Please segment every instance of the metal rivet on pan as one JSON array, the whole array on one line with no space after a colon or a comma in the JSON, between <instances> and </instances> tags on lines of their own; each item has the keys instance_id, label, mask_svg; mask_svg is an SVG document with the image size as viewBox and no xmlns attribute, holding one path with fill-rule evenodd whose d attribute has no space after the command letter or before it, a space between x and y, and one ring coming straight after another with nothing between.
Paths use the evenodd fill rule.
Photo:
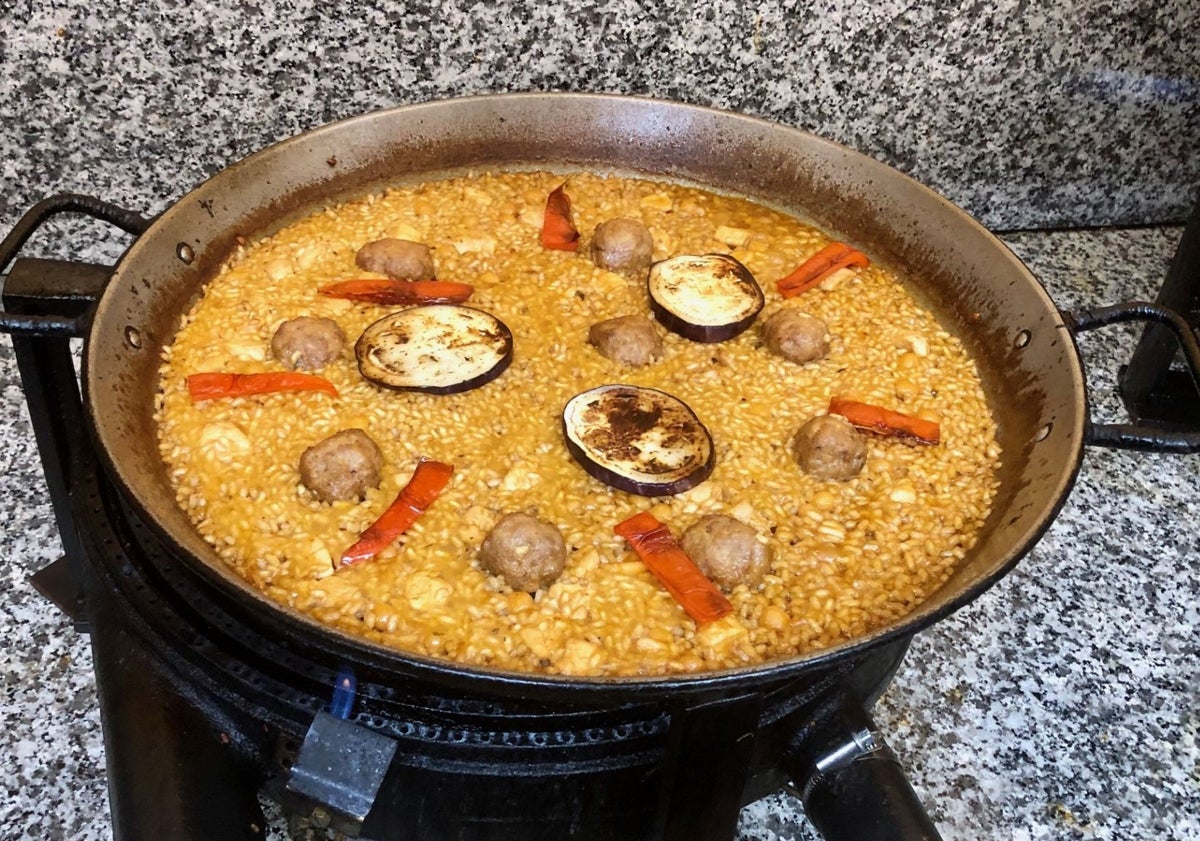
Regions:
<instances>
[{"instance_id":1,"label":"metal rivet on pan","mask_svg":"<svg viewBox=\"0 0 1200 841\"><path fill-rule=\"evenodd\" d=\"M1016 336L1014 342L1014 346L1019 349L1027 346L1031 339L1031 334L1029 330L1021 330Z\"/></svg>"},{"instance_id":2,"label":"metal rivet on pan","mask_svg":"<svg viewBox=\"0 0 1200 841\"><path fill-rule=\"evenodd\" d=\"M134 349L140 349L142 344L140 333L134 326L126 326L124 333L125 339L127 344Z\"/></svg>"},{"instance_id":3,"label":"metal rivet on pan","mask_svg":"<svg viewBox=\"0 0 1200 841\"><path fill-rule=\"evenodd\" d=\"M186 264L191 264L195 257L194 249L188 244L182 242L177 245L177 255L180 260Z\"/></svg>"},{"instance_id":4,"label":"metal rivet on pan","mask_svg":"<svg viewBox=\"0 0 1200 841\"><path fill-rule=\"evenodd\" d=\"M1045 440L1049 435L1052 429L1053 425L1052 423L1047 423L1036 432L1034 436L1034 441L1039 442Z\"/></svg>"}]
</instances>

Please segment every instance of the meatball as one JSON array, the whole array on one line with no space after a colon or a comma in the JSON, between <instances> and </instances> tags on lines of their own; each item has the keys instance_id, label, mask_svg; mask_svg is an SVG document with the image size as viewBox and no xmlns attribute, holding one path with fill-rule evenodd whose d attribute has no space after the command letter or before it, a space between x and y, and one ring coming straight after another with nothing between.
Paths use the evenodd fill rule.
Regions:
<instances>
[{"instance_id":1,"label":"meatball","mask_svg":"<svg viewBox=\"0 0 1200 841\"><path fill-rule=\"evenodd\" d=\"M273 355L281 362L292 369L312 371L319 370L337 358L346 342L345 334L336 322L327 318L298 317L282 323L272 337L271 348Z\"/></svg>"},{"instance_id":2,"label":"meatball","mask_svg":"<svg viewBox=\"0 0 1200 841\"><path fill-rule=\"evenodd\" d=\"M823 320L793 308L785 308L776 312L763 323L761 332L763 340L768 349L788 360L800 364L820 359L827 355L829 350L829 338L827 325Z\"/></svg>"},{"instance_id":3,"label":"meatball","mask_svg":"<svg viewBox=\"0 0 1200 841\"><path fill-rule=\"evenodd\" d=\"M591 258L598 267L625 274L638 274L648 269L652 261L653 239L648 229L642 223L626 218L618 218L601 223L596 227L590 245Z\"/></svg>"},{"instance_id":4,"label":"meatball","mask_svg":"<svg viewBox=\"0 0 1200 841\"><path fill-rule=\"evenodd\" d=\"M362 500L368 489L380 486L383 455L377 445L362 429L353 428L341 431L306 449L301 457L299 466L302 484L314 492L321 501L328 502L343 500Z\"/></svg>"},{"instance_id":5,"label":"meatball","mask_svg":"<svg viewBox=\"0 0 1200 841\"><path fill-rule=\"evenodd\" d=\"M861 471L866 459L866 439L844 418L838 415L823 415L811 419L796 432L791 442L791 451L795 460L804 471L818 479L849 480Z\"/></svg>"},{"instance_id":6,"label":"meatball","mask_svg":"<svg viewBox=\"0 0 1200 841\"><path fill-rule=\"evenodd\" d=\"M731 590L739 584L756 585L770 567L771 550L759 540L755 530L736 519L725 515L716 514L703 517L686 530L680 540L680 547L705 575L724 590Z\"/></svg>"},{"instance_id":7,"label":"meatball","mask_svg":"<svg viewBox=\"0 0 1200 841\"><path fill-rule=\"evenodd\" d=\"M431 251L425 244L402 239L386 238L365 244L357 253L355 260L357 266L366 271L384 274L393 279L414 281L435 279L436 274Z\"/></svg>"},{"instance_id":8,"label":"meatball","mask_svg":"<svg viewBox=\"0 0 1200 841\"><path fill-rule=\"evenodd\" d=\"M592 325L589 330L588 341L597 348L602 355L624 365L642 366L662 358L663 348L661 339L653 323L649 318L639 315L629 315L606 320Z\"/></svg>"},{"instance_id":9,"label":"meatball","mask_svg":"<svg viewBox=\"0 0 1200 841\"><path fill-rule=\"evenodd\" d=\"M512 589L531 593L550 584L560 576L565 566L567 551L563 538L555 526L526 513L510 513L499 520L481 544L479 554L481 565L490 572L503 578Z\"/></svg>"}]
</instances>

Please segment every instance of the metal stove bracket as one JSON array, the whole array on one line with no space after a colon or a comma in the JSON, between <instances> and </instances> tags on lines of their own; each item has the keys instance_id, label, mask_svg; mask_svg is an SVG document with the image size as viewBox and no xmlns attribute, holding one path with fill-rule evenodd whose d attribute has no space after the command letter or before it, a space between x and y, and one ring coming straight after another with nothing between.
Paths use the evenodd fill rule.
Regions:
<instances>
[{"instance_id":1,"label":"metal stove bracket","mask_svg":"<svg viewBox=\"0 0 1200 841\"><path fill-rule=\"evenodd\" d=\"M65 556L32 575L33 586L71 618L77 631L87 631L87 622L82 551L71 513L72 481L81 459L90 457L80 392L69 342L72 336L80 335L88 313L110 277L112 267L90 264L30 258L17 259L4 279L3 296L6 320L51 319L43 333L34 320L35 329L13 331L12 344ZM55 320L76 325L74 330L57 329Z\"/></svg>"},{"instance_id":2,"label":"metal stove bracket","mask_svg":"<svg viewBox=\"0 0 1200 841\"><path fill-rule=\"evenodd\" d=\"M1189 372L1172 366L1179 353L1179 345L1169 329L1161 324L1149 324L1145 328L1129 363L1120 370L1119 387L1128 412L1134 421L1174 430L1200 430L1200 387ZM1156 298L1156 303L1177 311L1200 333L1200 204L1198 202L1186 226L1164 282Z\"/></svg>"},{"instance_id":3,"label":"metal stove bracket","mask_svg":"<svg viewBox=\"0 0 1200 841\"><path fill-rule=\"evenodd\" d=\"M0 315L0 332L12 333L12 342L65 554L31 578L36 589L62 609L80 632L88 631L83 562L70 511L70 471L81 454L77 444L84 431L82 408L68 340L84 336L93 307L112 273L112 267L66 261L16 257L29 239L49 218L66 213L82 214L116 226L137 237L149 227L151 221L137 213L91 196L63 192L46 198L27 210L0 243L0 273L11 265L8 276L0 275L4 308Z\"/></svg>"},{"instance_id":4,"label":"metal stove bracket","mask_svg":"<svg viewBox=\"0 0 1200 841\"><path fill-rule=\"evenodd\" d=\"M761 694L753 692L698 704L678 704L672 708L667 751L663 764L663 779L655 831L650 836L661 841L722 841L734 836L743 793L740 785L731 785L731 781L745 781L749 775L763 702Z\"/></svg>"},{"instance_id":5,"label":"metal stove bracket","mask_svg":"<svg viewBox=\"0 0 1200 841\"><path fill-rule=\"evenodd\" d=\"M357 837L374 803L398 747L397 742L348 720L323 712L317 714L306 735L286 786L285 805L314 826Z\"/></svg>"}]
</instances>

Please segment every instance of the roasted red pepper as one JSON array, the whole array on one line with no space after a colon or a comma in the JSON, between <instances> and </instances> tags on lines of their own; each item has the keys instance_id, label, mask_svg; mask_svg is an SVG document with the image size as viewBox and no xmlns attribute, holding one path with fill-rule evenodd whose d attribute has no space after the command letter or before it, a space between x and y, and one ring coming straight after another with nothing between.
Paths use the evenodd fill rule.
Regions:
<instances>
[{"instance_id":1,"label":"roasted red pepper","mask_svg":"<svg viewBox=\"0 0 1200 841\"><path fill-rule=\"evenodd\" d=\"M234 373L210 372L190 375L185 379L193 402L215 399L243 397L276 392L321 391L337 398L338 394L335 386L323 377L299 372L272 372L241 374Z\"/></svg>"},{"instance_id":2,"label":"roasted red pepper","mask_svg":"<svg viewBox=\"0 0 1200 841\"><path fill-rule=\"evenodd\" d=\"M733 606L714 584L707 578L677 544L667 527L647 512L640 512L616 525L613 531L629 542L644 563L698 625L703 625L721 618L733 612Z\"/></svg>"},{"instance_id":3,"label":"roasted red pepper","mask_svg":"<svg viewBox=\"0 0 1200 841\"><path fill-rule=\"evenodd\" d=\"M342 280L319 288L317 293L327 296L386 305L396 305L458 303L465 301L473 294L474 287L469 284L435 280L407 281L363 278Z\"/></svg>"},{"instance_id":4,"label":"roasted red pepper","mask_svg":"<svg viewBox=\"0 0 1200 841\"><path fill-rule=\"evenodd\" d=\"M938 423L875 406L834 396L830 402L829 413L843 416L853 425L858 428L884 435L912 439L922 443L937 444L940 439L940 428Z\"/></svg>"},{"instance_id":5,"label":"roasted red pepper","mask_svg":"<svg viewBox=\"0 0 1200 841\"><path fill-rule=\"evenodd\" d=\"M385 512L361 535L358 541L344 552L340 559L339 566L349 566L372 558L386 547L411 526L440 494L447 484L453 472L453 466L421 457L412 477Z\"/></svg>"},{"instance_id":6,"label":"roasted red pepper","mask_svg":"<svg viewBox=\"0 0 1200 841\"><path fill-rule=\"evenodd\" d=\"M850 267L866 267L871 264L866 255L840 242L833 242L823 248L807 260L786 277L777 282L777 289L783 297L788 298L798 295L814 287L838 270Z\"/></svg>"},{"instance_id":7,"label":"roasted red pepper","mask_svg":"<svg viewBox=\"0 0 1200 841\"><path fill-rule=\"evenodd\" d=\"M541 234L541 243L544 248L554 250L577 251L580 235L572 220L570 199L564 191L565 183L551 192L548 197L544 213Z\"/></svg>"}]
</instances>

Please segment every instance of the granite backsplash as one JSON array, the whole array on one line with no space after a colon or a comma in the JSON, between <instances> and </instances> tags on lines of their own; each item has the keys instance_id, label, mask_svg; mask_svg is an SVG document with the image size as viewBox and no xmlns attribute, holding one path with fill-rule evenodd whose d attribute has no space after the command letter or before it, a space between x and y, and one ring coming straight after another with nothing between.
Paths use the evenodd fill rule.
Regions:
<instances>
[{"instance_id":1,"label":"granite backsplash","mask_svg":"<svg viewBox=\"0 0 1200 841\"><path fill-rule=\"evenodd\" d=\"M488 92L570 90L638 94L736 110L815 132L891 164L937 190L995 229L1159 223L1183 221L1195 204L1200 180L1200 5L1191 0L936 2L688 2L641 4L625 0L576 0L539 4L283 0L121 3L74 0L24 0L0 13L0 226L6 230L23 209L57 190L84 192L154 213L213 172L274 141L340 118L400 104Z\"/></svg>"}]
</instances>

